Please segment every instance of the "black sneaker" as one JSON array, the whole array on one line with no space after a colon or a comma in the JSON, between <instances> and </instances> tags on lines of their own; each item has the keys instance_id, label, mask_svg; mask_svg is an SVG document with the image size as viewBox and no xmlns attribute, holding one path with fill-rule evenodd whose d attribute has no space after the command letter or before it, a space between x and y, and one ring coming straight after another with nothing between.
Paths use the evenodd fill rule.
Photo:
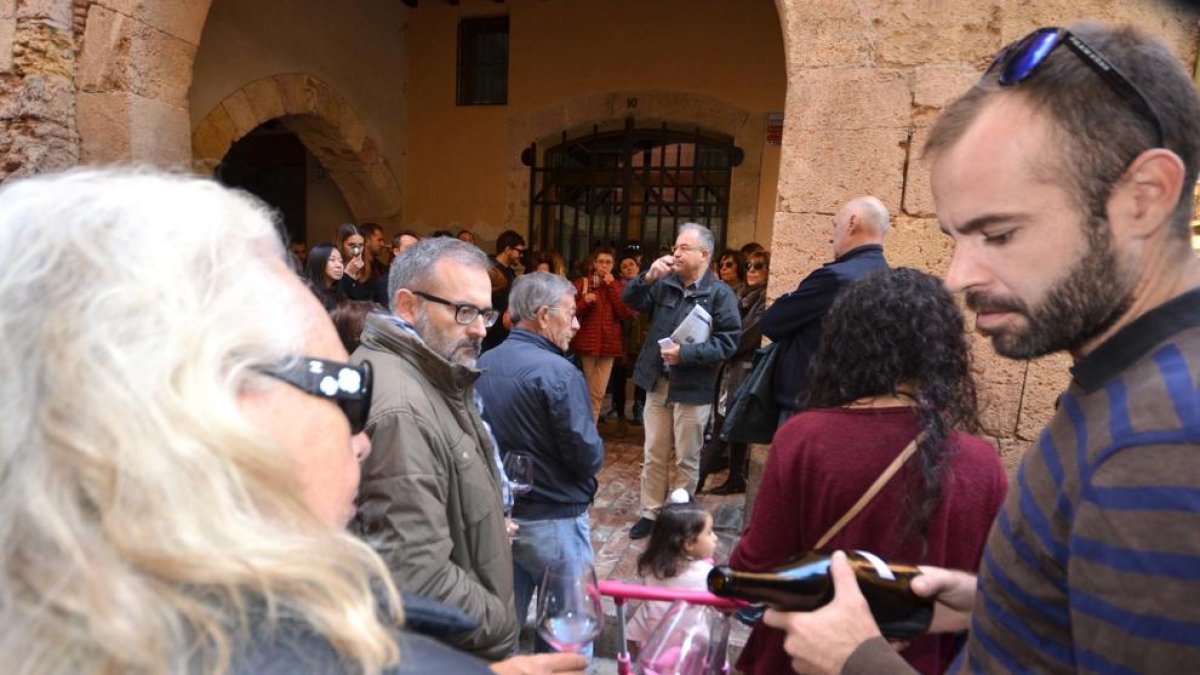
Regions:
<instances>
[{"instance_id":1,"label":"black sneaker","mask_svg":"<svg viewBox=\"0 0 1200 675\"><path fill-rule=\"evenodd\" d=\"M629 539L634 540L641 539L646 537L650 534L654 524L654 520L642 517L632 527L629 532Z\"/></svg>"}]
</instances>

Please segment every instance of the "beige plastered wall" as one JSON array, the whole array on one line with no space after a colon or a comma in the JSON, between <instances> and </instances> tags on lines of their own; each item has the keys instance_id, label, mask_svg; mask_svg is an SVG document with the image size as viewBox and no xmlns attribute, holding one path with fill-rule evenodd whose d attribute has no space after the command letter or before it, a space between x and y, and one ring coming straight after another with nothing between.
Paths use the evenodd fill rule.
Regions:
<instances>
[{"instance_id":1,"label":"beige plastered wall","mask_svg":"<svg viewBox=\"0 0 1200 675\"><path fill-rule=\"evenodd\" d=\"M976 80L1000 47L1042 25L1064 25L1085 17L1136 24L1167 41L1188 67L1196 61L1196 18L1160 0L1044 0L1040 2L935 0L867 0L853 3L777 0L785 35L788 69L786 116L778 198L771 247L773 251L770 298L791 290L829 255L830 217L844 200L863 193L881 197L895 218L885 249L892 265L915 266L943 277L951 253L948 239L940 233L929 185L929 167L919 159L920 149L939 110ZM972 333L975 366L980 392L984 433L996 443L1010 472L1052 414L1056 397L1069 380L1069 360L1061 354L1030 363L999 359L984 338Z\"/></svg>"},{"instance_id":2,"label":"beige plastered wall","mask_svg":"<svg viewBox=\"0 0 1200 675\"><path fill-rule=\"evenodd\" d=\"M410 225L422 232L444 227L473 229L485 245L509 227L524 233L528 226L528 168L520 163L520 150L555 137L564 130L578 131L631 117L698 124L731 136L746 153L746 161L734 172L728 242L737 244L770 238L780 148L764 143L767 113L782 111L786 80L778 15L769 0L693 0L517 1L500 4L483 0L464 0L458 8L444 2L423 2L409 13L410 72L408 165L405 215ZM455 106L457 24L462 17L506 14L510 17L509 103L504 106Z\"/></svg>"},{"instance_id":3,"label":"beige plastered wall","mask_svg":"<svg viewBox=\"0 0 1200 675\"><path fill-rule=\"evenodd\" d=\"M319 0L213 0L196 55L192 85L188 93L191 126L198 129L223 104L230 109L241 99L232 94L246 92L244 108L272 107L279 98L286 121L316 157L324 162L341 189L336 189L329 177L319 178L315 168L309 169L309 242L331 239L339 221L376 219L393 228L402 222L404 172L406 157L407 46L405 42L406 6L395 0L356 0L350 5ZM294 84L302 104L312 101L311 110L297 110L287 99Z\"/></svg>"}]
</instances>

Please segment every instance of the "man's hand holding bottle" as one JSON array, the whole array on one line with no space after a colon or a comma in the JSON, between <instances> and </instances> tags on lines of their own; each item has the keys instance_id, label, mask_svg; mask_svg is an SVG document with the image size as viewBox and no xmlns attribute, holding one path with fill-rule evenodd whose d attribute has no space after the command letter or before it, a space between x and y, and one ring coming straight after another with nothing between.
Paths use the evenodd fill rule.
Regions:
<instances>
[{"instance_id":1,"label":"man's hand holding bottle","mask_svg":"<svg viewBox=\"0 0 1200 675\"><path fill-rule=\"evenodd\" d=\"M764 617L764 623L786 632L784 649L792 659L792 668L799 673L818 673L834 675L842 670L847 660L862 643L882 636L860 587L855 572L848 562L845 553L839 551L833 555L830 569L834 590L833 600L813 612L784 612L768 609ZM935 567L921 566L921 574L912 579L911 588L914 594L935 600L933 617L928 633L959 632L967 628L975 597L976 576L964 572Z\"/></svg>"}]
</instances>

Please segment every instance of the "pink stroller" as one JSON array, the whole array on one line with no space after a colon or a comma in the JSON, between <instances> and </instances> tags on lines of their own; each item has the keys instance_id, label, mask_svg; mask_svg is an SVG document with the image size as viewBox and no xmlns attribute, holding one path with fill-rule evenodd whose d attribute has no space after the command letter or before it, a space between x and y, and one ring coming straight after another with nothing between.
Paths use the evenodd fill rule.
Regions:
<instances>
[{"instance_id":1,"label":"pink stroller","mask_svg":"<svg viewBox=\"0 0 1200 675\"><path fill-rule=\"evenodd\" d=\"M725 615L722 634L714 636L710 641L705 654L677 655L687 661L671 672L713 672L727 675L730 669L724 655L728 640L729 614L746 605L737 601L718 597L705 591L690 591L631 584L615 581L599 581L599 593L614 599L620 644L617 660L619 675L630 675L634 672L630 654L627 648L625 622L625 604L627 600L682 602L688 604L688 609L705 606L710 607Z\"/></svg>"}]
</instances>

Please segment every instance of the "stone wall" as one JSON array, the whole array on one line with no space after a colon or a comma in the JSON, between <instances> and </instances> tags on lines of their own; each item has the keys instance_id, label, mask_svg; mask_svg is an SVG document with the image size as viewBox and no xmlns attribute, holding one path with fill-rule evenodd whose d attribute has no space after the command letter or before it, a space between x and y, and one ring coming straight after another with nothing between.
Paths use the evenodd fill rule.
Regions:
<instances>
[{"instance_id":1,"label":"stone wall","mask_svg":"<svg viewBox=\"0 0 1200 675\"><path fill-rule=\"evenodd\" d=\"M72 33L72 4L70 0L0 0L0 181L35 173L63 169L78 163L80 150L75 120L74 81L75 67L75 43Z\"/></svg>"},{"instance_id":2,"label":"stone wall","mask_svg":"<svg viewBox=\"0 0 1200 675\"><path fill-rule=\"evenodd\" d=\"M794 288L800 279L829 258L830 219L841 203L860 194L873 194L882 199L894 216L894 228L885 247L891 264L917 267L943 276L949 263L950 241L938 230L926 164L918 158L928 130L943 106L967 88L981 73L1001 47L1041 25L1066 25L1082 17L1133 23L1166 40L1187 65L1196 61L1196 18L1160 0L1050 0L1036 3L996 0L870 0L848 3L819 0L777 0L786 45L788 85L769 295L775 297ZM986 339L972 335L984 431L997 445L1010 472L1053 411L1055 398L1068 381L1068 359L1060 355L1025 364L997 358Z\"/></svg>"},{"instance_id":3,"label":"stone wall","mask_svg":"<svg viewBox=\"0 0 1200 675\"><path fill-rule=\"evenodd\" d=\"M190 127L188 119L187 93L192 81L192 65L211 0L94 0L88 4L76 78L79 129L83 162L132 161L183 169L190 165Z\"/></svg>"}]
</instances>

